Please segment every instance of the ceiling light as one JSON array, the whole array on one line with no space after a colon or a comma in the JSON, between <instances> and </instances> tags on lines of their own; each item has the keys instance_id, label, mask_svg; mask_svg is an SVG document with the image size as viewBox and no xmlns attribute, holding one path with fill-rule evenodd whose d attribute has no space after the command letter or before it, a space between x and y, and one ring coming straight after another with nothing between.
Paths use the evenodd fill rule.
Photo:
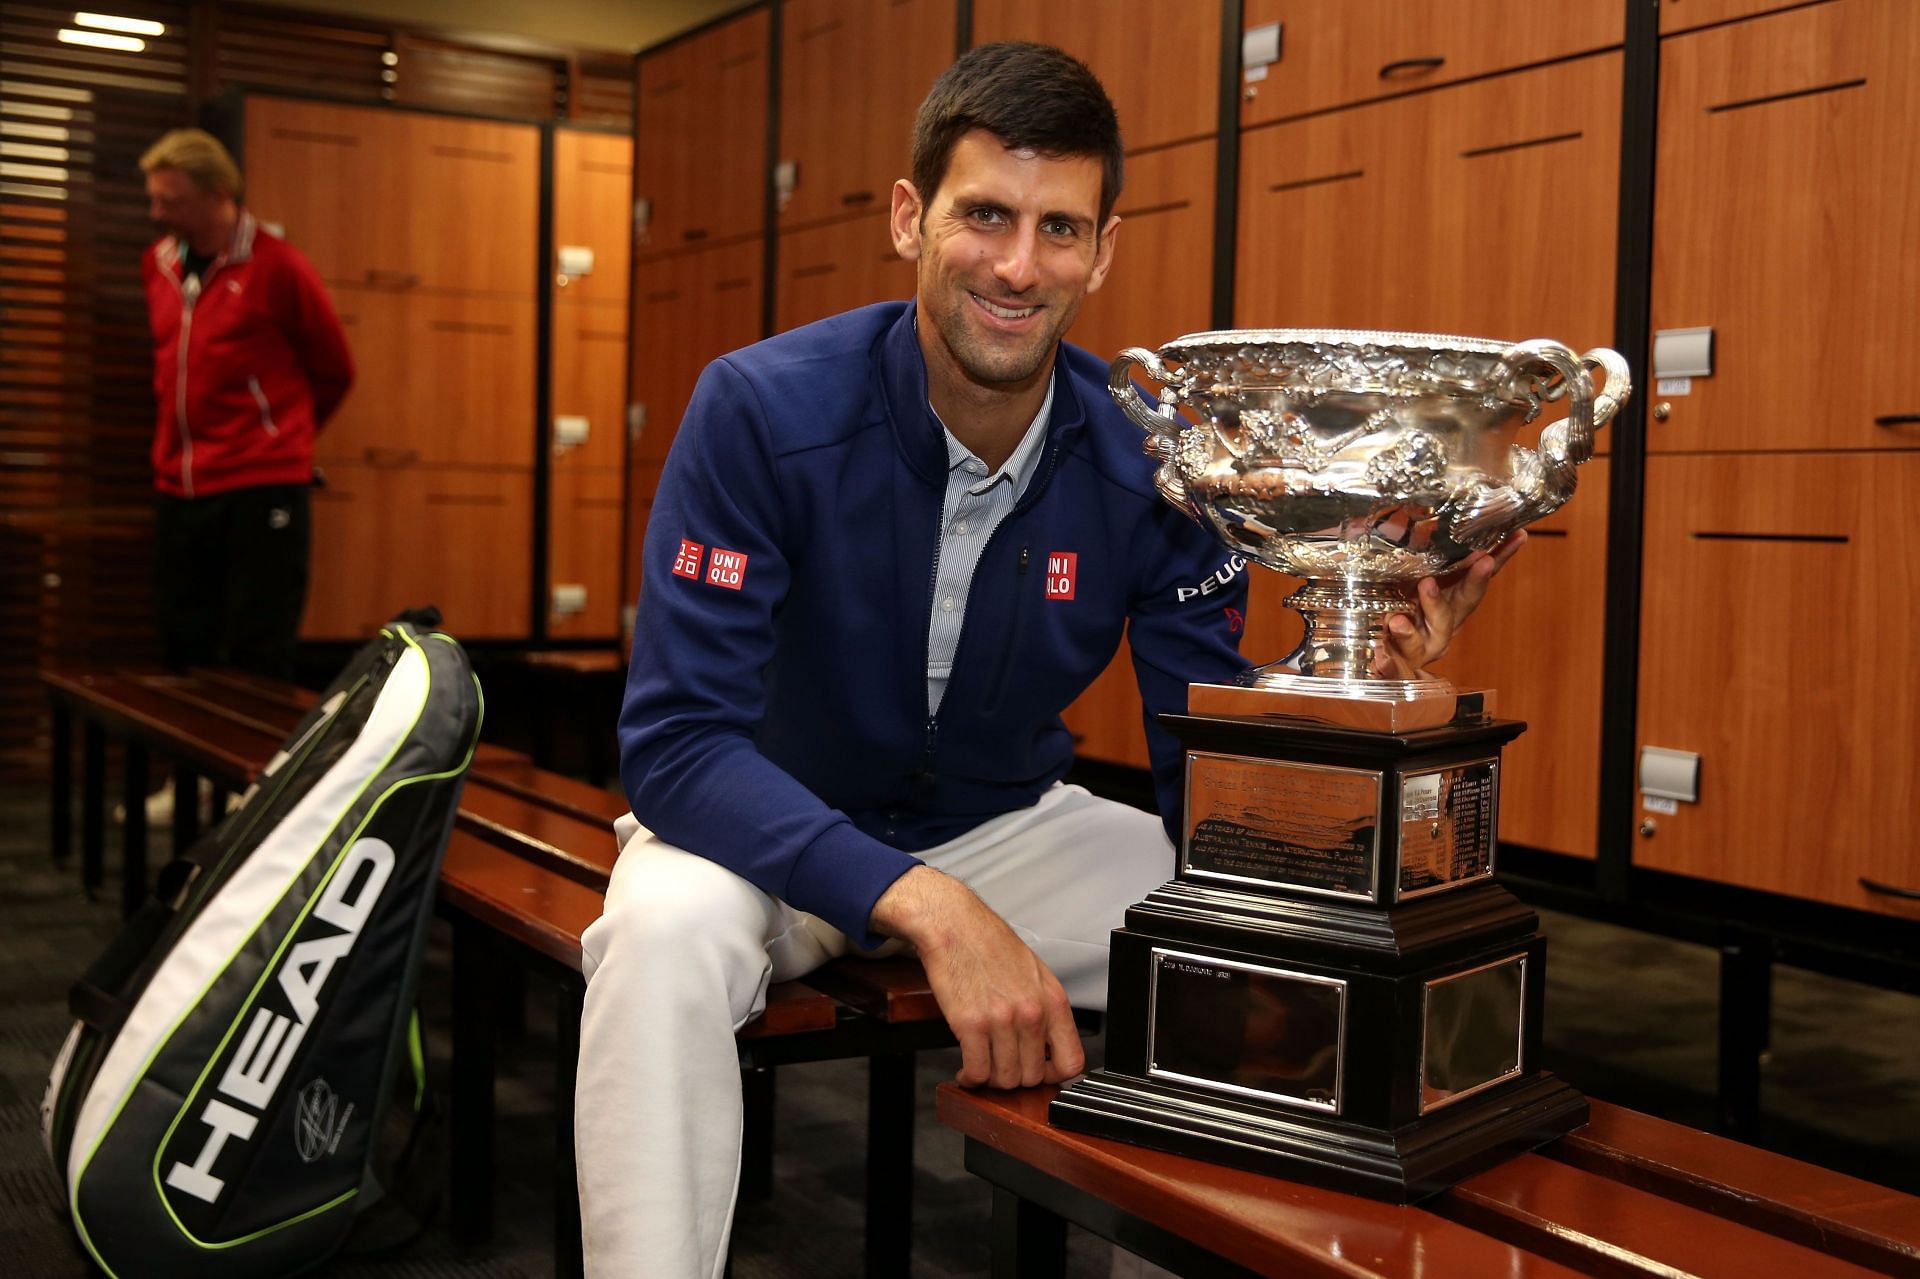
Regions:
<instances>
[{"instance_id":1,"label":"ceiling light","mask_svg":"<svg viewBox=\"0 0 1920 1279\"><path fill-rule=\"evenodd\" d=\"M145 49L145 41L135 37L63 28L58 31L58 38L61 42L118 51L139 52Z\"/></svg>"},{"instance_id":2,"label":"ceiling light","mask_svg":"<svg viewBox=\"0 0 1920 1279\"><path fill-rule=\"evenodd\" d=\"M131 35L156 37L165 34L165 26L160 22L142 19L127 18L116 15L80 12L74 14L74 22L78 26L125 33Z\"/></svg>"}]
</instances>

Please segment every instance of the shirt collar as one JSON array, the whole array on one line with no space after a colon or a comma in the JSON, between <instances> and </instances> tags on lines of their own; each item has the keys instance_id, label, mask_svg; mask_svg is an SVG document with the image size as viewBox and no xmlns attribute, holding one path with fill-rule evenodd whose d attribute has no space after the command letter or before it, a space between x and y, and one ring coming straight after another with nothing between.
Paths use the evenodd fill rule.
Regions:
<instances>
[{"instance_id":1,"label":"shirt collar","mask_svg":"<svg viewBox=\"0 0 1920 1279\"><path fill-rule=\"evenodd\" d=\"M1030 423L1016 449L999 470L969 486L974 492L985 492L1004 477L1010 482L1016 497L1022 494L1038 465L1045 439L1054 398L1055 377L1050 373L1045 397L1035 417ZM929 412L941 426L946 445L947 469L949 473L978 458L956 438L929 403Z\"/></svg>"}]
</instances>

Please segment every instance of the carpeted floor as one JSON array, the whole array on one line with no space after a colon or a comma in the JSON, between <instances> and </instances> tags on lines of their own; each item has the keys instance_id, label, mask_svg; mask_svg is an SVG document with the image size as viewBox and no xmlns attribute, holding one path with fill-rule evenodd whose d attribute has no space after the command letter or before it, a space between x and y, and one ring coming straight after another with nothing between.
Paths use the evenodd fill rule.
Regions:
<instances>
[{"instance_id":1,"label":"carpeted floor","mask_svg":"<svg viewBox=\"0 0 1920 1279\"><path fill-rule=\"evenodd\" d=\"M65 989L118 930L114 894L90 903L79 893L77 868L50 864L46 799L38 789L0 787L0 1276L83 1276L93 1272L62 1216L61 1192L40 1143L38 1107L51 1059L69 1025ZM1563 915L1549 915L1548 1066L1594 1095L1703 1127L1711 1124L1718 964L1714 952ZM1920 999L1781 968L1776 978L1774 1035L1765 1078L1766 1145L1920 1194ZM865 1078L861 1063L825 1063L780 1071L775 1191L741 1207L736 1226L733 1273L739 1279L851 1279L860 1274ZM549 1246L551 1183L550 1008L535 990L524 1032L503 1048L499 1089L498 1212L493 1242L478 1255L460 1256L440 1222L401 1253L333 1262L323 1273L357 1279L525 1279L552 1274ZM921 1057L914 1229L915 1275L922 1279L985 1275L988 1263L990 1192L961 1167L960 1141L932 1117L931 1088L958 1065L954 1053ZM422 990L432 1073L444 1088L447 1062L445 936L437 933ZM1070 1272L1078 1279L1106 1274L1106 1246L1076 1234ZM163 832L155 836L154 863L165 853Z\"/></svg>"}]
</instances>

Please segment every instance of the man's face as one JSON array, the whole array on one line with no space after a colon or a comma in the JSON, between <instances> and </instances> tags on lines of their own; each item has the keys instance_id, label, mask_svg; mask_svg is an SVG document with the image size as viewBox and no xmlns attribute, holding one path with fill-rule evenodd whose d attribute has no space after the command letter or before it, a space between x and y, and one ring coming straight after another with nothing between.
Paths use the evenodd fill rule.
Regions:
<instances>
[{"instance_id":1,"label":"man's face","mask_svg":"<svg viewBox=\"0 0 1920 1279\"><path fill-rule=\"evenodd\" d=\"M219 227L219 209L226 197L219 193L203 190L183 171L171 168L157 168L146 175L145 187L149 202L149 217L161 231L186 238L191 242L205 238Z\"/></svg>"},{"instance_id":2,"label":"man's face","mask_svg":"<svg viewBox=\"0 0 1920 1279\"><path fill-rule=\"evenodd\" d=\"M1012 387L1027 382L1046 367L1054 346L1073 321L1086 295L1100 288L1110 265L1118 219L1099 225L1102 165L1096 156L1047 157L1031 151L1007 149L992 133L976 129L959 139L939 189L926 199L905 179L895 184L892 231L898 252L917 264L917 302L922 340L930 355L978 386Z\"/></svg>"}]
</instances>

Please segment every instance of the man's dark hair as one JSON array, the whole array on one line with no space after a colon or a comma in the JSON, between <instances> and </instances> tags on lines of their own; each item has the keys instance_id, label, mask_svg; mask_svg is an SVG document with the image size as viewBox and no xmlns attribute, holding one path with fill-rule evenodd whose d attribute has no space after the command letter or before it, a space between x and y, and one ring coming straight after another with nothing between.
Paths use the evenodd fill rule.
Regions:
<instances>
[{"instance_id":1,"label":"man's dark hair","mask_svg":"<svg viewBox=\"0 0 1920 1279\"><path fill-rule=\"evenodd\" d=\"M1099 227L1104 227L1123 186L1123 149L1116 112L1101 83L1083 63L1057 48L1029 42L1003 42L976 47L959 58L937 80L919 109L914 128L910 177L926 208L943 180L957 142L972 129L985 129L1011 149L1028 149L1050 157L1093 156L1103 164Z\"/></svg>"}]
</instances>

